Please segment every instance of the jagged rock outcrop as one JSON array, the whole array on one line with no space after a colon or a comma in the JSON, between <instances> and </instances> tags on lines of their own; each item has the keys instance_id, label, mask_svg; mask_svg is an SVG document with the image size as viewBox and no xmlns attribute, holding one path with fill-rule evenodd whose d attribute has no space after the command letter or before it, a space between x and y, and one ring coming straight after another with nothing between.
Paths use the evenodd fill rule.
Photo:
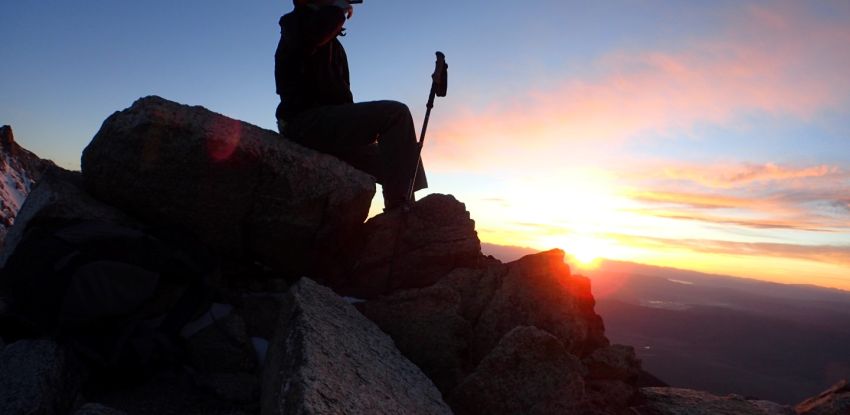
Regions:
<instances>
[{"instance_id":1,"label":"jagged rock outcrop","mask_svg":"<svg viewBox=\"0 0 850 415\"><path fill-rule=\"evenodd\" d=\"M17 215L16 222L7 235L5 248L0 255L0 268L3 267L28 228L28 224L34 220L43 221L57 219L97 220L129 227L140 227L139 222L113 207L92 198L83 188L81 173L68 171L53 165L45 171L37 185L32 190Z\"/></svg>"},{"instance_id":2,"label":"jagged rock outcrop","mask_svg":"<svg viewBox=\"0 0 850 415\"><path fill-rule=\"evenodd\" d=\"M579 412L584 402L584 383L582 377L582 366L579 360L568 352L563 343L549 333L531 326L515 327L500 340L499 344L482 360L474 372L457 387L450 398L454 403L453 407L456 414L514 414L543 415Z\"/></svg>"},{"instance_id":3,"label":"jagged rock outcrop","mask_svg":"<svg viewBox=\"0 0 850 415\"><path fill-rule=\"evenodd\" d=\"M491 263L485 267L456 269L429 287L395 292L358 305L360 310L393 338L401 351L432 378L456 410L469 411L504 385L530 383L528 388L512 388L511 404L535 402L519 411L542 411L540 402L550 402L551 408L626 409L637 396L636 382L641 368L632 348L625 346L609 346L600 317L593 311L594 303L588 279L570 273L564 262L564 251L554 250L526 257L509 264ZM506 366L505 359L518 344L532 348L532 338L551 345L550 336L569 357L562 357L558 354L531 353L512 363L529 367L542 367L552 363L570 361L569 365L559 363L552 370L577 376L578 381L569 383L569 389L580 389L582 393L569 393L570 403L561 400L562 392L555 392L559 387L543 387L532 377L524 377L526 372L503 370L496 377L494 367ZM508 405L500 406L494 403L487 413L516 413L518 408ZM505 340L508 333L529 338L525 340ZM539 335L527 335L530 329L537 330ZM520 327L532 328L513 333Z\"/></svg>"},{"instance_id":4,"label":"jagged rock outcrop","mask_svg":"<svg viewBox=\"0 0 850 415\"><path fill-rule=\"evenodd\" d=\"M451 413L433 384L420 370L401 355L389 337L329 289L303 278L289 290L281 312L278 331L270 346L263 377L262 413L266 415L277 414L312 414L335 413L358 414L447 414Z\"/></svg>"},{"instance_id":5,"label":"jagged rock outcrop","mask_svg":"<svg viewBox=\"0 0 850 415\"><path fill-rule=\"evenodd\" d=\"M817 396L808 399L802 402L795 407L797 414L802 415L835 415L850 414L850 383L846 380L842 380Z\"/></svg>"},{"instance_id":6,"label":"jagged rock outcrop","mask_svg":"<svg viewBox=\"0 0 850 415\"><path fill-rule=\"evenodd\" d=\"M50 340L20 340L5 347L0 353L0 413L7 415L57 415L69 413L75 403L81 387L81 376L72 359L66 351L55 342Z\"/></svg>"},{"instance_id":7,"label":"jagged rock outcrop","mask_svg":"<svg viewBox=\"0 0 850 415\"><path fill-rule=\"evenodd\" d=\"M221 254L231 257L255 259L285 271L300 273L314 269L324 264L332 264L354 229L365 220L376 187L372 178L333 157L309 150L282 138L276 133L214 113L201 107L190 107L152 96L138 100L132 106L109 117L83 153L81 167L87 187L94 196L150 222L167 224L188 230Z\"/></svg>"},{"instance_id":8,"label":"jagged rock outcrop","mask_svg":"<svg viewBox=\"0 0 850 415\"><path fill-rule=\"evenodd\" d=\"M50 161L41 159L15 142L12 128L7 125L0 127L0 249L3 249L3 242L9 229L14 222L19 211L32 187L40 178L42 173L48 168L55 165Z\"/></svg>"},{"instance_id":9,"label":"jagged rock outcrop","mask_svg":"<svg viewBox=\"0 0 850 415\"><path fill-rule=\"evenodd\" d=\"M793 408L768 401L756 400L750 400L740 396L734 395L722 397L705 392L686 389L662 387L655 387L651 388L642 388L641 393L645 400L644 403L634 409L635 413L642 415L795 415Z\"/></svg>"},{"instance_id":10,"label":"jagged rock outcrop","mask_svg":"<svg viewBox=\"0 0 850 415\"><path fill-rule=\"evenodd\" d=\"M455 268L474 267L481 261L481 248L474 225L464 205L450 195L432 194L418 201L408 213L396 210L378 215L368 221L363 229L364 239L361 250L357 253L357 262L354 271L335 287L340 291L361 298L372 298L378 295L402 289L419 288L431 285Z\"/></svg>"}]
</instances>

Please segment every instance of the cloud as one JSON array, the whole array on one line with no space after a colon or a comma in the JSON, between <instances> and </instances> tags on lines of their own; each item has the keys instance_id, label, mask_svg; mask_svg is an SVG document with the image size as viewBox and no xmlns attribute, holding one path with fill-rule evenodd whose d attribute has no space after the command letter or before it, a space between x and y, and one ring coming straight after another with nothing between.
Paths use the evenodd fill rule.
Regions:
<instances>
[{"instance_id":1,"label":"cloud","mask_svg":"<svg viewBox=\"0 0 850 415\"><path fill-rule=\"evenodd\" d=\"M755 164L749 163L734 165L690 166L670 166L663 168L663 178L678 180L688 180L706 186L717 188L726 188L739 187L758 182L801 180L816 178L825 178L848 177L838 166L833 166L824 164L806 167L794 167L784 166L773 163Z\"/></svg>"},{"instance_id":2,"label":"cloud","mask_svg":"<svg viewBox=\"0 0 850 415\"><path fill-rule=\"evenodd\" d=\"M776 11L752 6L730 14L727 28L711 38L681 43L676 50L618 51L601 57L587 74L566 76L551 87L508 99L506 103L482 109L459 108L448 122L442 122L433 147L429 149L431 164L438 169L503 167L507 165L532 166L558 162L561 158L592 152L610 151L611 147L647 133L686 133L696 125L704 123L723 124L755 112L761 112L807 119L822 110L840 105L850 92L850 79L843 73L850 65L850 25L813 16L803 5L793 3L788 7L775 5ZM783 174L781 167L765 165L741 172L741 176L719 177L717 183L732 183ZM816 169L795 174L822 174Z\"/></svg>"},{"instance_id":3,"label":"cloud","mask_svg":"<svg viewBox=\"0 0 850 415\"><path fill-rule=\"evenodd\" d=\"M608 237L633 246L640 246L655 249L685 249L701 253L714 254L737 255L760 257L792 258L845 266L850 266L850 245L809 245L770 243L759 243L701 239L678 239L616 234L612 234Z\"/></svg>"},{"instance_id":4,"label":"cloud","mask_svg":"<svg viewBox=\"0 0 850 415\"><path fill-rule=\"evenodd\" d=\"M695 221L726 225L730 225L760 229L787 229L820 232L837 232L838 230L834 228L842 225L838 223L826 223L802 219L798 221L769 218L739 218L707 215L698 213L683 213L646 209L636 209L631 212L643 215L647 215L669 219Z\"/></svg>"}]
</instances>

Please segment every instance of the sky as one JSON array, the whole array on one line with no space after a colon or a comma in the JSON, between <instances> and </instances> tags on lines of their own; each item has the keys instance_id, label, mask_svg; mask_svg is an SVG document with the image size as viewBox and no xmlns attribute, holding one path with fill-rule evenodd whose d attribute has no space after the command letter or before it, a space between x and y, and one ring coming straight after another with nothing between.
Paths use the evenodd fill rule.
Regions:
<instances>
[{"instance_id":1,"label":"sky","mask_svg":"<svg viewBox=\"0 0 850 415\"><path fill-rule=\"evenodd\" d=\"M342 41L348 53L353 93L357 101L392 99L408 103L418 127L424 114L436 50L445 52L449 66L449 94L435 103L423 156L431 184L427 192L452 194L467 205L483 242L540 249L560 247L586 267L606 258L781 282L819 285L850 290L850 38L850 3L844 0L808 2L758 1L667 2L642 0L594 2L539 0L531 2L434 0L427 2L367 0L356 7ZM266 128L275 129L273 55L279 36L278 18L292 9L290 1L154 0L143 2L41 0L20 2L4 1L0 7L0 124L11 124L21 145L69 169L79 169L79 155L106 117L142 96L157 95L186 104L197 105Z\"/></svg>"}]
</instances>

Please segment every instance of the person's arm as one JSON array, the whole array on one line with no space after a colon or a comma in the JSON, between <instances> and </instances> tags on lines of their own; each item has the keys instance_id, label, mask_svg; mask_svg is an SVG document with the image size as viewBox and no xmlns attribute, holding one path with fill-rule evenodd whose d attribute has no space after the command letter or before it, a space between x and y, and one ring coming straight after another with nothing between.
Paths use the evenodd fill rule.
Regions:
<instances>
[{"instance_id":1,"label":"person's arm","mask_svg":"<svg viewBox=\"0 0 850 415\"><path fill-rule=\"evenodd\" d=\"M311 14L310 18L302 25L302 37L304 49L308 53L312 53L318 48L326 44L335 38L340 32L346 19L347 11L337 6L323 6Z\"/></svg>"}]
</instances>

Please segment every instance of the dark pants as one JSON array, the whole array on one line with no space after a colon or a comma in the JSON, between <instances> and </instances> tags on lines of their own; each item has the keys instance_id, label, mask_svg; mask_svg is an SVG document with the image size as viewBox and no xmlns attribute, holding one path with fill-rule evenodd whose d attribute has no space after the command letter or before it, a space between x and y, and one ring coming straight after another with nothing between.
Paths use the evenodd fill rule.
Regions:
<instances>
[{"instance_id":1,"label":"dark pants","mask_svg":"<svg viewBox=\"0 0 850 415\"><path fill-rule=\"evenodd\" d=\"M284 136L312 149L333 155L374 176L383 187L383 194L386 207L393 207L405 201L414 172L414 166L418 158L416 133L410 111L405 104L394 101L374 101L359 103L320 107L308 110L288 118L282 132ZM413 190L419 190L427 187L427 181L420 161Z\"/></svg>"}]
</instances>

